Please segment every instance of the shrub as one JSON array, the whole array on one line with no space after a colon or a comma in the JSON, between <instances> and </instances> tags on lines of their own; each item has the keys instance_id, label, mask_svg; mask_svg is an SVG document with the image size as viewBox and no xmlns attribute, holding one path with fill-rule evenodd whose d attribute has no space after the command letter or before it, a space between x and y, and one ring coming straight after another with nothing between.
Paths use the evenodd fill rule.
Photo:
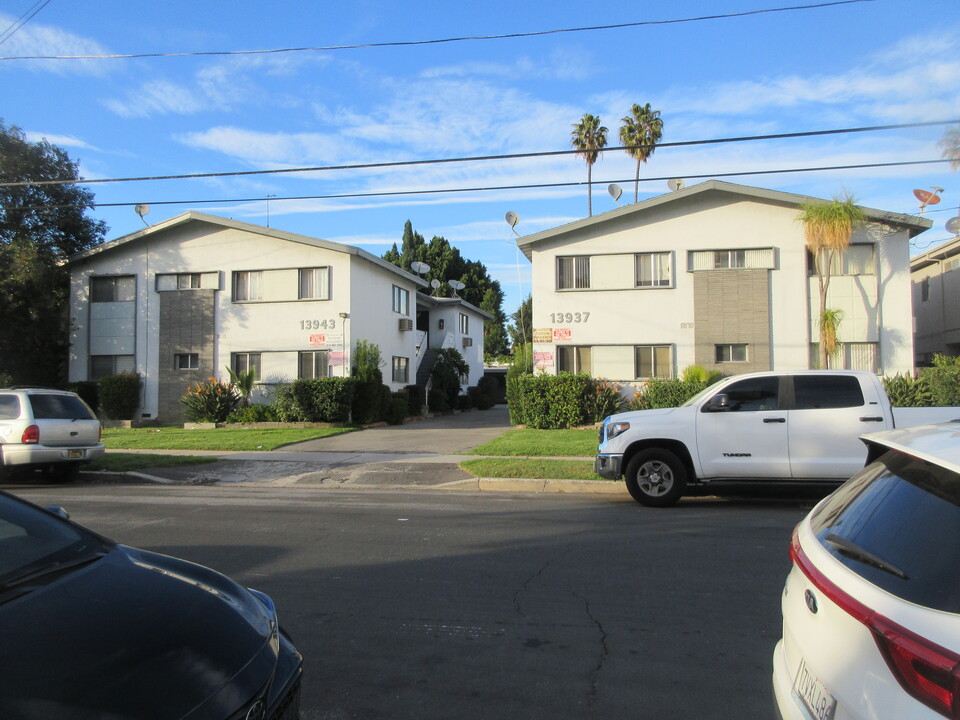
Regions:
<instances>
[{"instance_id":1,"label":"shrub","mask_svg":"<svg viewBox=\"0 0 960 720\"><path fill-rule=\"evenodd\" d=\"M402 424L407 415L408 405L408 399L404 396L392 396L389 408L386 417L387 422L391 425L397 425Z\"/></svg>"},{"instance_id":2,"label":"shrub","mask_svg":"<svg viewBox=\"0 0 960 720\"><path fill-rule=\"evenodd\" d=\"M233 411L228 417L226 421L229 423L246 423L275 422L279 422L279 414L276 407L272 405L262 404L253 404L244 407L240 407Z\"/></svg>"},{"instance_id":3,"label":"shrub","mask_svg":"<svg viewBox=\"0 0 960 720\"><path fill-rule=\"evenodd\" d=\"M363 380L357 380L351 410L353 422L359 424L369 424L379 422L385 419L388 411L391 400L390 389L380 381L374 378Z\"/></svg>"},{"instance_id":4,"label":"shrub","mask_svg":"<svg viewBox=\"0 0 960 720\"><path fill-rule=\"evenodd\" d=\"M657 378L651 380L636 392L629 404L629 409L636 410L677 407L711 384L704 381L695 380L689 381L678 378L662 379Z\"/></svg>"},{"instance_id":5,"label":"shrub","mask_svg":"<svg viewBox=\"0 0 960 720\"><path fill-rule=\"evenodd\" d=\"M242 399L240 395L232 384L221 382L212 377L206 381L190 387L180 400L187 419L193 422L209 422L220 423L225 422L227 418L239 405ZM103 386L101 380L101 400L105 402L103 395Z\"/></svg>"},{"instance_id":6,"label":"shrub","mask_svg":"<svg viewBox=\"0 0 960 720\"><path fill-rule=\"evenodd\" d=\"M417 385L409 385L404 388L408 403L408 416L415 417L419 416L423 414L423 410L426 405L426 395L425 388Z\"/></svg>"},{"instance_id":7,"label":"shrub","mask_svg":"<svg viewBox=\"0 0 960 720\"><path fill-rule=\"evenodd\" d=\"M461 387L460 377L469 375L469 366L459 351L454 348L445 348L438 351L438 355L431 373L432 389L445 393L447 398L447 410L457 406Z\"/></svg>"},{"instance_id":8,"label":"shrub","mask_svg":"<svg viewBox=\"0 0 960 720\"><path fill-rule=\"evenodd\" d=\"M0 388L8 388L14 385L14 380L12 376L8 373L0 371Z\"/></svg>"},{"instance_id":9,"label":"shrub","mask_svg":"<svg viewBox=\"0 0 960 720\"><path fill-rule=\"evenodd\" d=\"M532 375L532 345L528 344L514 347L514 358L506 374L506 399L510 415L510 422L514 424L525 424L525 418L520 391L520 385L515 382L517 378L528 375Z\"/></svg>"},{"instance_id":10,"label":"shrub","mask_svg":"<svg viewBox=\"0 0 960 720\"><path fill-rule=\"evenodd\" d=\"M368 381L378 384L382 383L382 373L380 369L384 364L379 347L374 343L365 340L361 340L356 343L351 361L351 375L361 382Z\"/></svg>"},{"instance_id":11,"label":"shrub","mask_svg":"<svg viewBox=\"0 0 960 720\"><path fill-rule=\"evenodd\" d=\"M120 374L104 377L99 380L98 387L98 394L100 409L107 418L117 420L132 420L137 410L140 406L141 380L139 373L120 373Z\"/></svg>"},{"instance_id":12,"label":"shrub","mask_svg":"<svg viewBox=\"0 0 960 720\"><path fill-rule=\"evenodd\" d=\"M717 370L708 370L702 366L694 364L686 367L681 371L680 376L681 380L688 382L701 382L707 385L713 384L724 377L723 373Z\"/></svg>"},{"instance_id":13,"label":"shrub","mask_svg":"<svg viewBox=\"0 0 960 720\"><path fill-rule=\"evenodd\" d=\"M499 380L491 375L483 375L477 382L477 388L480 392L480 397L486 395L491 403L485 407L480 407L479 401L477 405L482 410L486 410L494 406L494 400L500 389L500 384Z\"/></svg>"},{"instance_id":14,"label":"shrub","mask_svg":"<svg viewBox=\"0 0 960 720\"><path fill-rule=\"evenodd\" d=\"M431 389L428 393L428 409L432 412L445 412L451 409L448 398L446 393L437 389Z\"/></svg>"},{"instance_id":15,"label":"shrub","mask_svg":"<svg viewBox=\"0 0 960 720\"><path fill-rule=\"evenodd\" d=\"M352 378L322 378L318 379L299 379L276 388L274 400L279 420L283 422L347 422L350 418L350 411L357 381Z\"/></svg>"},{"instance_id":16,"label":"shrub","mask_svg":"<svg viewBox=\"0 0 960 720\"><path fill-rule=\"evenodd\" d=\"M508 402L516 403L510 405L511 421L517 423L540 429L553 429L566 428L585 424L587 419L584 413L584 399L590 387L591 378L584 374L576 375L561 373L557 375L542 375L520 374L508 380Z\"/></svg>"},{"instance_id":17,"label":"shrub","mask_svg":"<svg viewBox=\"0 0 960 720\"><path fill-rule=\"evenodd\" d=\"M587 420L595 423L600 422L607 416L620 412L626 407L627 402L621 394L622 387L619 383L602 379L593 379L588 386L584 401L584 413Z\"/></svg>"},{"instance_id":18,"label":"shrub","mask_svg":"<svg viewBox=\"0 0 960 720\"><path fill-rule=\"evenodd\" d=\"M922 375L918 377L898 374L893 377L882 377L881 381L891 403L895 407L927 407L933 405L933 396L926 377Z\"/></svg>"},{"instance_id":19,"label":"shrub","mask_svg":"<svg viewBox=\"0 0 960 720\"><path fill-rule=\"evenodd\" d=\"M95 411L99 409L99 394L98 383L95 381L79 381L68 385L66 389L77 394ZM2 381L0 377L0 387L5 387Z\"/></svg>"},{"instance_id":20,"label":"shrub","mask_svg":"<svg viewBox=\"0 0 960 720\"><path fill-rule=\"evenodd\" d=\"M933 405L938 406L960 406L960 357L954 357L936 354L933 359L933 367L923 369L922 376L926 381L931 392Z\"/></svg>"}]
</instances>

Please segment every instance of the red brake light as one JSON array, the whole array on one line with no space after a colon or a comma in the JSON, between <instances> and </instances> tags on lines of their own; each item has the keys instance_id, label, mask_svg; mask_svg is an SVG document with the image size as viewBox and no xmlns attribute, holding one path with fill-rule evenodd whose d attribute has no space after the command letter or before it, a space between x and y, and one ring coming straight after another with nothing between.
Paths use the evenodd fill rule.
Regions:
<instances>
[{"instance_id":1,"label":"red brake light","mask_svg":"<svg viewBox=\"0 0 960 720\"><path fill-rule=\"evenodd\" d=\"M790 549L790 556L794 563L815 586L840 608L865 625L872 633L880 651L893 675L907 693L945 717L960 720L960 655L940 646L873 611L844 592L823 575L811 562L800 546L795 530Z\"/></svg>"},{"instance_id":2,"label":"red brake light","mask_svg":"<svg viewBox=\"0 0 960 720\"><path fill-rule=\"evenodd\" d=\"M24 430L21 439L21 443L26 444L38 444L40 437L40 428L36 425L31 425Z\"/></svg>"}]
</instances>

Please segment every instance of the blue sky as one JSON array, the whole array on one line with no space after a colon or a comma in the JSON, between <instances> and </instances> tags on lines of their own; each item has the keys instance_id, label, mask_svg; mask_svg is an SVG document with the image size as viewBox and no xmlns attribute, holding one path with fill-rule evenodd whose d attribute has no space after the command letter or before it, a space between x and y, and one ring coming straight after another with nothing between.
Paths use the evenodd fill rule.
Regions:
<instances>
[{"instance_id":1,"label":"blue sky","mask_svg":"<svg viewBox=\"0 0 960 720\"><path fill-rule=\"evenodd\" d=\"M632 103L652 103L664 119L664 142L960 119L960 2L874 0L836 6L616 29L422 45L244 55L85 60L0 60L0 117L35 139L43 137L66 148L88 179L405 161L568 150L571 125L587 112L599 115L611 133L611 144ZM115 238L144 226L131 204L152 203L147 222L154 223L191 209L260 224L272 227L352 244L379 255L400 238L406 219L425 236L444 235L468 258L482 260L506 292L505 310L510 313L529 291L529 264L518 252L503 214L512 210L521 217L517 230L524 235L578 219L587 214L586 188L575 187L362 198L285 200L290 197L586 181L585 164L574 155L425 166L92 185L98 202L131 205L96 209ZM641 2L618 4L482 2L253 3L247 0L145 3L111 0L86 3L53 0L0 46L0 56L184 53L349 45L495 35L750 12L804 3L769 0ZM651 178L939 159L943 126L826 137L658 149L640 174ZM927 211L935 227L915 239L915 253L949 238L942 225L960 206L960 174L940 165L744 176L730 181L827 198L847 190L868 207L916 214L913 188L943 187L943 202ZM611 181L623 185L621 203L632 202L633 161L623 151L606 153L594 167L594 214L616 207L604 189ZM0 32L37 5L36 0L6 0L0 7ZM663 179L640 183L640 199L668 192Z\"/></svg>"}]
</instances>

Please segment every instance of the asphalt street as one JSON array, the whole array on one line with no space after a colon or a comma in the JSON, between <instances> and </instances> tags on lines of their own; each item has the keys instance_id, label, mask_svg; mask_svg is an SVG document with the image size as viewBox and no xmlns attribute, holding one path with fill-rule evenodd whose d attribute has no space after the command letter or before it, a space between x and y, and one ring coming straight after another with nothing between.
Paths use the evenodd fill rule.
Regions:
<instances>
[{"instance_id":1,"label":"asphalt street","mask_svg":"<svg viewBox=\"0 0 960 720\"><path fill-rule=\"evenodd\" d=\"M368 490L331 492L315 487L272 487L254 484L207 486L112 486L84 485L20 488L16 492L40 504L64 504L74 519L121 542L189 559L225 572L243 584L269 593L278 605L281 619L305 655L304 720L380 719L599 718L769 718L773 713L770 681L772 649L780 633L779 597L789 566L787 551L791 530L810 503L778 500L688 499L667 510L645 509L626 497L604 496Z\"/></svg>"}]
</instances>

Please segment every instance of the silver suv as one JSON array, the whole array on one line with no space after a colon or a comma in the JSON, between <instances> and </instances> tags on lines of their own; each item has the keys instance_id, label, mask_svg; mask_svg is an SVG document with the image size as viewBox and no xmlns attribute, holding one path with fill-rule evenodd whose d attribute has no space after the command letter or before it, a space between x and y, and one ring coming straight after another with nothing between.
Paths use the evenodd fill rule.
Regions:
<instances>
[{"instance_id":1,"label":"silver suv","mask_svg":"<svg viewBox=\"0 0 960 720\"><path fill-rule=\"evenodd\" d=\"M68 477L75 473L82 464L98 459L104 455L104 445L100 442L101 424L89 406L75 393L43 388L0 388L0 473L8 472L11 468L44 469L54 475Z\"/></svg>"}]
</instances>

